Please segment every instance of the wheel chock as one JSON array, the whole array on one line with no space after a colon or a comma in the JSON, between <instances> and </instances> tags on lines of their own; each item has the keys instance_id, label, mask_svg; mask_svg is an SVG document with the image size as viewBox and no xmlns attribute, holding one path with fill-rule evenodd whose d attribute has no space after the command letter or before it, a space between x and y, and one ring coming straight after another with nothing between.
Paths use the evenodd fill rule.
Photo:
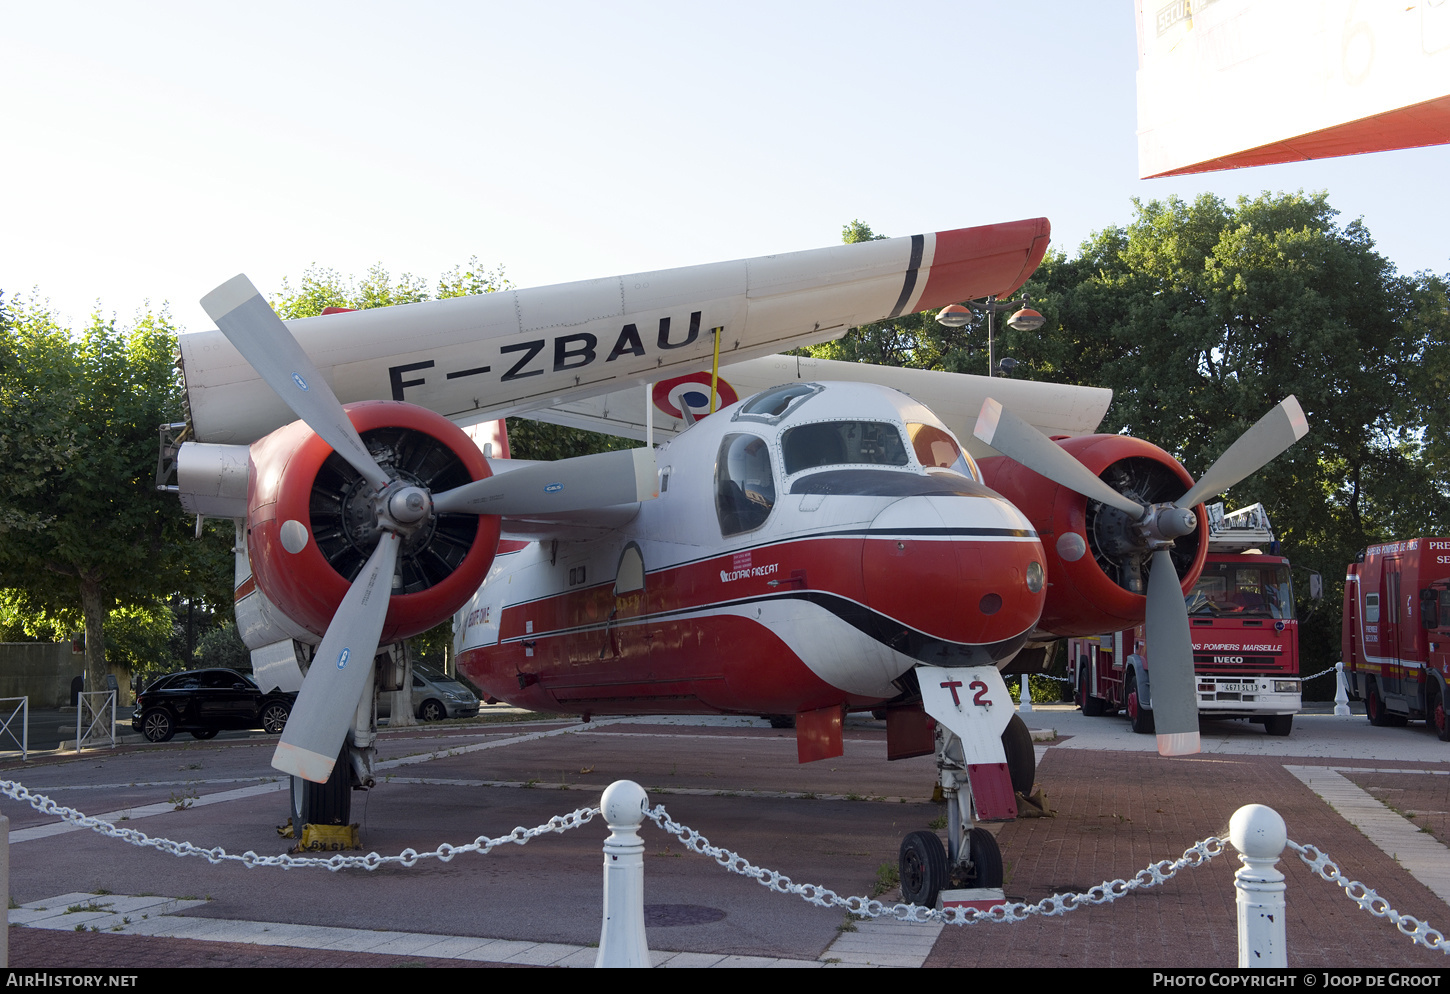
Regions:
<instances>
[{"instance_id":1,"label":"wheel chock","mask_svg":"<svg viewBox=\"0 0 1450 994\"><path fill-rule=\"evenodd\" d=\"M306 852L331 852L361 849L358 823L347 825L326 825L304 824L296 850Z\"/></svg>"}]
</instances>

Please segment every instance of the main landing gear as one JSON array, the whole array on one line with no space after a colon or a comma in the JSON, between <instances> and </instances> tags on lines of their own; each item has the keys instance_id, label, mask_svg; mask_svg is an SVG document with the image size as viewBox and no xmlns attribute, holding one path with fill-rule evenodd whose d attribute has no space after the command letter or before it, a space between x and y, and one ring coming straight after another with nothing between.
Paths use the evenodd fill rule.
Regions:
<instances>
[{"instance_id":1,"label":"main landing gear","mask_svg":"<svg viewBox=\"0 0 1450 994\"><path fill-rule=\"evenodd\" d=\"M1001 852L994 836L976 823L977 813L961 739L939 722L936 733L936 753L941 789L947 803L947 842L945 847L937 833L925 831L912 832L903 840L899 854L899 869L903 901L929 907L935 906L942 890L961 888L1001 888L1004 878ZM1014 795L1031 796L1035 776L1035 759L1030 734L1019 716L1014 714L1001 736Z\"/></svg>"}]
</instances>

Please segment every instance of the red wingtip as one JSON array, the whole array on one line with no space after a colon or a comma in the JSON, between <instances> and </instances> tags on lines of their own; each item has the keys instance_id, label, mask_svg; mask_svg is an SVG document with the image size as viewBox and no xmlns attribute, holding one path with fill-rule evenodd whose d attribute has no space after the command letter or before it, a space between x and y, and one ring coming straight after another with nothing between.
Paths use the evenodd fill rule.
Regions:
<instances>
[{"instance_id":1,"label":"red wingtip","mask_svg":"<svg viewBox=\"0 0 1450 994\"><path fill-rule=\"evenodd\" d=\"M936 309L950 303L988 296L1007 297L1020 288L1038 267L1049 245L1051 226L1047 217L945 231L936 233L936 246L925 287L915 309L920 310Z\"/></svg>"}]
</instances>

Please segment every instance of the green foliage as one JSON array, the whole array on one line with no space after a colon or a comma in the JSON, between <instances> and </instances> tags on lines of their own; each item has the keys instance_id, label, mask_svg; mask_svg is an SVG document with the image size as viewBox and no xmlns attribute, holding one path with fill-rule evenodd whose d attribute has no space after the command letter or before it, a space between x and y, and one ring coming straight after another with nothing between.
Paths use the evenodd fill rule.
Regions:
<instances>
[{"instance_id":1,"label":"green foliage","mask_svg":"<svg viewBox=\"0 0 1450 994\"><path fill-rule=\"evenodd\" d=\"M0 483L0 589L21 590L34 613L50 619L80 609L87 629L87 670L93 687L105 679L103 622L113 608L144 609L154 623L157 601L198 583L185 567L182 539L190 530L178 503L154 489L158 425L182 418L181 387L175 364L175 331L167 310L145 311L126 327L97 313L79 333L63 329L46 307L32 303L11 305L5 318L0 356L0 453L8 469ZM118 650L117 661L149 651L145 645L157 627L132 614L123 622L135 636L130 647Z\"/></svg>"},{"instance_id":2,"label":"green foliage","mask_svg":"<svg viewBox=\"0 0 1450 994\"><path fill-rule=\"evenodd\" d=\"M224 667L246 672L251 670L250 654L240 637L235 624L232 620L224 618L219 623L205 631L197 641L195 667Z\"/></svg>"},{"instance_id":3,"label":"green foliage","mask_svg":"<svg viewBox=\"0 0 1450 994\"><path fill-rule=\"evenodd\" d=\"M395 281L380 263L372 266L360 281L340 274L335 270L314 265L305 270L296 289L284 278L281 289L269 301L278 314L286 320L320 315L328 307L363 309L413 303L431 299L426 279L405 273ZM511 287L501 267L493 270L484 269L475 255L466 266L456 266L440 278L434 295L438 299L495 292Z\"/></svg>"}]
</instances>

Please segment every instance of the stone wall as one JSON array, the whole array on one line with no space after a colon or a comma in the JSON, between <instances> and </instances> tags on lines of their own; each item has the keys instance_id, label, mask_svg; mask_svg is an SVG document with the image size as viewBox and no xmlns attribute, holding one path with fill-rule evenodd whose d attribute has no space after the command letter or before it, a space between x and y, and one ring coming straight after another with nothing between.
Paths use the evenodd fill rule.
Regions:
<instances>
[{"instance_id":1,"label":"stone wall","mask_svg":"<svg viewBox=\"0 0 1450 994\"><path fill-rule=\"evenodd\" d=\"M29 696L31 709L49 709L69 705L71 684L74 678L83 674L85 658L83 653L73 653L69 641L58 643L0 643L0 698Z\"/></svg>"}]
</instances>

